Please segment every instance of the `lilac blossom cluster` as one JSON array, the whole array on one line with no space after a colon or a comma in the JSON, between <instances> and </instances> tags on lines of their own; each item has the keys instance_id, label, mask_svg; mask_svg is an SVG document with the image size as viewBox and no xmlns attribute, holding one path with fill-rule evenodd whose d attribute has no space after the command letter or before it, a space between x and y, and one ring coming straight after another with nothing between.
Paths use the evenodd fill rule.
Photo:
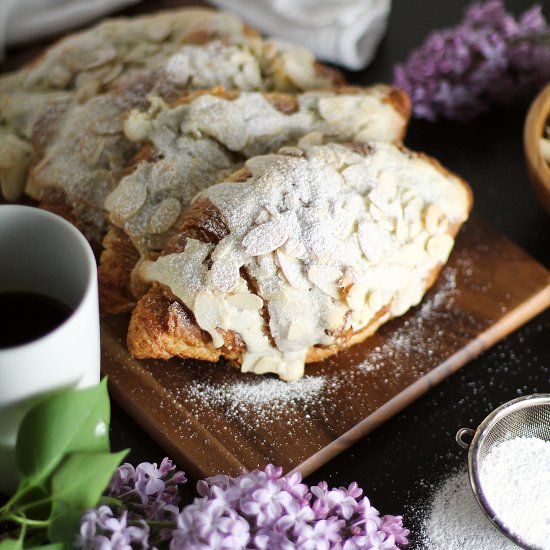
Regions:
<instances>
[{"instance_id":1,"label":"lilac blossom cluster","mask_svg":"<svg viewBox=\"0 0 550 550\"><path fill-rule=\"evenodd\" d=\"M405 64L396 66L394 70L394 82L411 96L414 116L434 121L440 117L466 121L497 105L506 105L516 98L536 91L550 80L550 29L538 5L533 6L516 19L513 15L507 12L501 0L490 0L470 6L463 19L456 27L431 33L419 49L413 51Z\"/></svg>"},{"instance_id":2,"label":"lilac blossom cluster","mask_svg":"<svg viewBox=\"0 0 550 550\"><path fill-rule=\"evenodd\" d=\"M134 470L128 463L120 467L113 478L110 488L110 497L119 504L91 509L83 516L76 546L90 550L166 548L173 550L209 549L306 550L340 549L397 550L399 545L407 545L409 531L404 528L400 516L380 516L355 482L347 488L329 489L325 481L311 488L303 483L299 474L283 476L282 469L269 465L263 470L257 470L234 478L221 475L206 479L197 484L198 495L190 505L179 507L179 488L186 481L182 472L174 472L174 466L166 458L158 469L155 464L142 463Z\"/></svg>"},{"instance_id":3,"label":"lilac blossom cluster","mask_svg":"<svg viewBox=\"0 0 550 550\"><path fill-rule=\"evenodd\" d=\"M183 472L177 471L170 459L164 458L159 467L154 463L141 463L135 468L130 464L126 463L117 468L108 486L106 502L110 504L87 511L82 518L80 530L75 546L90 550L129 550L133 548L154 548L170 535L169 530L178 514L181 498L180 489L187 481ZM155 535L154 540L150 540L151 533ZM164 533L163 527L169 531Z\"/></svg>"}]
</instances>

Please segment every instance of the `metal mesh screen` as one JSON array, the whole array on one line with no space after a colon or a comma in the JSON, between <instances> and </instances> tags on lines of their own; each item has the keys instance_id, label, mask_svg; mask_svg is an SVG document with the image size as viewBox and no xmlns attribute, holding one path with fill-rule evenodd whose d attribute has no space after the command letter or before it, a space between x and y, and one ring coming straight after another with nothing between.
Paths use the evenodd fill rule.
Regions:
<instances>
[{"instance_id":1,"label":"metal mesh screen","mask_svg":"<svg viewBox=\"0 0 550 550\"><path fill-rule=\"evenodd\" d=\"M499 408L482 423L478 429L480 436L472 442L474 446L471 450L470 477L476 498L487 516L500 531L522 548L526 548L518 538L509 532L506 528L492 512L489 504L486 500L480 481L480 473L483 462L493 447L505 441L522 437L530 438L534 437L550 442L550 394L535 395L517 399Z\"/></svg>"},{"instance_id":2,"label":"metal mesh screen","mask_svg":"<svg viewBox=\"0 0 550 550\"><path fill-rule=\"evenodd\" d=\"M521 437L536 437L546 441L550 441L550 398L546 399L542 399L538 403L536 399L526 403L526 406L515 408L509 411L504 410L502 416L486 427L486 431L480 439L476 450L477 454L477 463L478 469L481 468L483 462L492 447L504 441Z\"/></svg>"}]
</instances>

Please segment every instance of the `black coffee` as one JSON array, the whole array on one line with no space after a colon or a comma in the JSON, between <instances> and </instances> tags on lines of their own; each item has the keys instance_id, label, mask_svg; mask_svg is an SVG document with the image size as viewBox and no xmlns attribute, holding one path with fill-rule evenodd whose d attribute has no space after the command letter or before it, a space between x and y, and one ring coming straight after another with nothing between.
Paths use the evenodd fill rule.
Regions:
<instances>
[{"instance_id":1,"label":"black coffee","mask_svg":"<svg viewBox=\"0 0 550 550\"><path fill-rule=\"evenodd\" d=\"M0 331L0 348L6 348L16 346L30 342L47 334L63 323L71 315L72 310L67 306L53 298L36 293L17 291L0 293L0 314L2 321Z\"/></svg>"}]
</instances>

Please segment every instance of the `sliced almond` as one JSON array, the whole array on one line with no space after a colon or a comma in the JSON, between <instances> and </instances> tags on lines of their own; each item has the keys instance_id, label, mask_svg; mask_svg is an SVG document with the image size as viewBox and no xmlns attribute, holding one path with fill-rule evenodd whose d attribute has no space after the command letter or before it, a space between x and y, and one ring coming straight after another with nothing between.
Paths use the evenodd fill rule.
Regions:
<instances>
[{"instance_id":1,"label":"sliced almond","mask_svg":"<svg viewBox=\"0 0 550 550\"><path fill-rule=\"evenodd\" d=\"M148 228L150 233L157 234L163 233L172 227L178 218L181 211L181 204L179 200L173 197L170 197L163 200L158 206L150 219Z\"/></svg>"},{"instance_id":2,"label":"sliced almond","mask_svg":"<svg viewBox=\"0 0 550 550\"><path fill-rule=\"evenodd\" d=\"M261 270L261 276L268 277L277 273L278 268L275 262L273 253L269 253L256 258L259 266Z\"/></svg>"},{"instance_id":3,"label":"sliced almond","mask_svg":"<svg viewBox=\"0 0 550 550\"><path fill-rule=\"evenodd\" d=\"M345 321L345 317L348 311L345 307L331 307L325 315L324 321L324 325L327 330L335 331L340 330L343 326Z\"/></svg>"},{"instance_id":4,"label":"sliced almond","mask_svg":"<svg viewBox=\"0 0 550 550\"><path fill-rule=\"evenodd\" d=\"M237 293L226 297L226 301L231 305L240 309L247 310L255 311L261 309L264 303L262 299L258 296L254 294L248 293Z\"/></svg>"},{"instance_id":5,"label":"sliced almond","mask_svg":"<svg viewBox=\"0 0 550 550\"><path fill-rule=\"evenodd\" d=\"M408 202L405 206L403 210L403 218L405 221L410 223L419 221L420 217L420 214L422 206L422 202L419 198L415 197Z\"/></svg>"},{"instance_id":6,"label":"sliced almond","mask_svg":"<svg viewBox=\"0 0 550 550\"><path fill-rule=\"evenodd\" d=\"M240 267L238 263L234 261L227 261L223 259L214 262L210 270L212 284L219 290L223 292L232 292L237 286L240 278L239 269Z\"/></svg>"},{"instance_id":7,"label":"sliced almond","mask_svg":"<svg viewBox=\"0 0 550 550\"><path fill-rule=\"evenodd\" d=\"M414 237L413 242L423 247L425 247L427 241L429 237L428 233L426 231L422 230L419 234Z\"/></svg>"},{"instance_id":8,"label":"sliced almond","mask_svg":"<svg viewBox=\"0 0 550 550\"><path fill-rule=\"evenodd\" d=\"M95 143L92 154L85 160L89 166L97 166L104 149L105 144L103 139L98 138Z\"/></svg>"},{"instance_id":9,"label":"sliced almond","mask_svg":"<svg viewBox=\"0 0 550 550\"><path fill-rule=\"evenodd\" d=\"M432 237L428 240L426 246L426 250L431 257L436 260L442 263L446 261L449 255L454 243L453 239L450 235L446 234L441 234Z\"/></svg>"},{"instance_id":10,"label":"sliced almond","mask_svg":"<svg viewBox=\"0 0 550 550\"><path fill-rule=\"evenodd\" d=\"M275 250L284 244L288 238L288 227L282 223L274 221L262 224L254 228L243 238L242 245L246 254L253 256L257 256L269 253Z\"/></svg>"},{"instance_id":11,"label":"sliced almond","mask_svg":"<svg viewBox=\"0 0 550 550\"><path fill-rule=\"evenodd\" d=\"M284 253L281 249L277 249L276 253L280 268L284 276L290 285L299 290L306 290L310 288L308 280L304 275L302 271L302 262L295 258Z\"/></svg>"},{"instance_id":12,"label":"sliced almond","mask_svg":"<svg viewBox=\"0 0 550 550\"><path fill-rule=\"evenodd\" d=\"M393 240L389 232L378 224L367 222L361 222L358 227L358 231L357 235L360 247L366 257L374 263L379 263L388 249L392 246Z\"/></svg>"},{"instance_id":13,"label":"sliced almond","mask_svg":"<svg viewBox=\"0 0 550 550\"><path fill-rule=\"evenodd\" d=\"M340 299L340 293L336 282L342 277L342 272L338 269L332 266L320 265L312 265L308 271L308 276L311 281L326 294L336 299Z\"/></svg>"},{"instance_id":14,"label":"sliced almond","mask_svg":"<svg viewBox=\"0 0 550 550\"><path fill-rule=\"evenodd\" d=\"M423 227L420 221L413 221L408 227L408 237L411 241L412 240L418 236L422 231Z\"/></svg>"},{"instance_id":15,"label":"sliced almond","mask_svg":"<svg viewBox=\"0 0 550 550\"><path fill-rule=\"evenodd\" d=\"M152 130L153 126L151 119L147 113L144 113L137 110L132 110L126 119L123 126L125 136L132 142L141 142L148 138L149 135Z\"/></svg>"},{"instance_id":16,"label":"sliced almond","mask_svg":"<svg viewBox=\"0 0 550 550\"><path fill-rule=\"evenodd\" d=\"M232 235L228 235L221 240L216 246L211 255L211 260L215 261L219 260L225 257L231 250L234 247L235 241L234 237Z\"/></svg>"},{"instance_id":17,"label":"sliced almond","mask_svg":"<svg viewBox=\"0 0 550 550\"><path fill-rule=\"evenodd\" d=\"M213 329L210 333L212 337L212 342L215 348L221 348L224 344L225 342L223 337L220 332L216 329Z\"/></svg>"},{"instance_id":18,"label":"sliced almond","mask_svg":"<svg viewBox=\"0 0 550 550\"><path fill-rule=\"evenodd\" d=\"M437 228L437 234L447 233L449 230L450 225L448 220L445 216L441 217Z\"/></svg>"},{"instance_id":19,"label":"sliced almond","mask_svg":"<svg viewBox=\"0 0 550 550\"><path fill-rule=\"evenodd\" d=\"M437 204L430 204L425 210L423 215L424 219L424 224L427 231L430 235L435 235L437 232L437 230L442 213L441 210Z\"/></svg>"},{"instance_id":20,"label":"sliced almond","mask_svg":"<svg viewBox=\"0 0 550 550\"><path fill-rule=\"evenodd\" d=\"M117 187L106 197L104 205L106 210L110 213L111 221L116 224L120 224L135 215L145 203L147 196L147 189L144 183L130 176L122 179Z\"/></svg>"},{"instance_id":21,"label":"sliced almond","mask_svg":"<svg viewBox=\"0 0 550 550\"><path fill-rule=\"evenodd\" d=\"M193 311L198 325L203 329L209 332L211 332L219 326L222 320L222 310L220 302L208 291L199 291L195 297Z\"/></svg>"},{"instance_id":22,"label":"sliced almond","mask_svg":"<svg viewBox=\"0 0 550 550\"><path fill-rule=\"evenodd\" d=\"M402 242L407 240L408 238L409 233L409 229L407 225L403 220L399 219L396 221L395 230L395 235L397 240Z\"/></svg>"},{"instance_id":23,"label":"sliced almond","mask_svg":"<svg viewBox=\"0 0 550 550\"><path fill-rule=\"evenodd\" d=\"M397 184L395 177L391 172L387 171L382 171L379 176L379 184L376 189L379 196L383 197L385 202L391 202L396 198L398 189Z\"/></svg>"},{"instance_id":24,"label":"sliced almond","mask_svg":"<svg viewBox=\"0 0 550 550\"><path fill-rule=\"evenodd\" d=\"M372 203L369 206L369 212L375 221L379 221L385 218L385 214L384 213L376 204Z\"/></svg>"},{"instance_id":25,"label":"sliced almond","mask_svg":"<svg viewBox=\"0 0 550 550\"><path fill-rule=\"evenodd\" d=\"M289 237L289 238L284 245L283 249L286 254L295 258L302 259L305 257L307 252L305 247L301 240L293 237Z\"/></svg>"}]
</instances>

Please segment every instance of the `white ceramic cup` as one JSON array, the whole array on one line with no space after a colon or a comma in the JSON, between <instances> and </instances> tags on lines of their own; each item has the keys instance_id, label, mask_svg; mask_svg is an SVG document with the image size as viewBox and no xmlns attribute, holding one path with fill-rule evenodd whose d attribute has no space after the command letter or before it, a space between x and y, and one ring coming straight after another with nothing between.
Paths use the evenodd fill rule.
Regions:
<instances>
[{"instance_id":1,"label":"white ceramic cup","mask_svg":"<svg viewBox=\"0 0 550 550\"><path fill-rule=\"evenodd\" d=\"M0 292L23 291L38 293L56 299L74 311L62 324L44 336L24 344L0 349L0 493L9 494L15 490L20 476L15 461L15 446L18 429L24 415L30 407L46 394L68 387L82 388L97 384L100 377L100 343L96 261L88 242L76 228L60 217L37 208L15 205L0 205ZM9 319L2 319L2 323L9 323Z\"/></svg>"}]
</instances>

